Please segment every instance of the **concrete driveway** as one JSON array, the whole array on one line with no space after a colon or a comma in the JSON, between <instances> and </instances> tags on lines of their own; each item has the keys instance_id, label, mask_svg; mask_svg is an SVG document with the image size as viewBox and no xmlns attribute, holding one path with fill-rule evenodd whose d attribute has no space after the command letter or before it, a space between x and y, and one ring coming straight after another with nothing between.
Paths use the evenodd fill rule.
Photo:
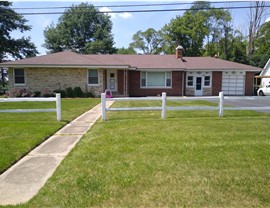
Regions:
<instances>
[{"instance_id":1,"label":"concrete driveway","mask_svg":"<svg viewBox=\"0 0 270 208\"><path fill-rule=\"evenodd\" d=\"M270 96L255 96L253 97L245 97L238 99L240 100L231 99L227 99L224 103L232 106L239 107L270 107ZM270 114L270 110L257 110L257 111L266 113ZM226 97L224 98L226 99Z\"/></svg>"},{"instance_id":2,"label":"concrete driveway","mask_svg":"<svg viewBox=\"0 0 270 208\"><path fill-rule=\"evenodd\" d=\"M224 105L229 105L235 107L270 107L270 96L224 96ZM270 110L255 110L260 112L269 113L270 115ZM219 99L209 99L210 102L214 102L218 103L219 101Z\"/></svg>"}]
</instances>

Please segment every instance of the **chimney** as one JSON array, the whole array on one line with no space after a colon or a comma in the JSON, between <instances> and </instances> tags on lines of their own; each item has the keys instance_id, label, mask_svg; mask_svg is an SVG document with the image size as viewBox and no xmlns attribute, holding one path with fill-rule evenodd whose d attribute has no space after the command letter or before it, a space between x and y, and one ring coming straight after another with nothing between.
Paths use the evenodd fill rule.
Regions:
<instances>
[{"instance_id":1,"label":"chimney","mask_svg":"<svg viewBox=\"0 0 270 208\"><path fill-rule=\"evenodd\" d=\"M184 49L180 44L176 49L176 58L178 59L182 59L183 55Z\"/></svg>"}]
</instances>

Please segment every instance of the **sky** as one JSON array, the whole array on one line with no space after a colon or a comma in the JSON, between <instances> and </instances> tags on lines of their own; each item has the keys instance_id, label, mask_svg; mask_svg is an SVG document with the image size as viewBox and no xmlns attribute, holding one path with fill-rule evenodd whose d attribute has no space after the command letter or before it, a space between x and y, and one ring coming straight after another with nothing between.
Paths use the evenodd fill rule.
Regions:
<instances>
[{"instance_id":1,"label":"sky","mask_svg":"<svg viewBox=\"0 0 270 208\"><path fill-rule=\"evenodd\" d=\"M123 47L127 48L132 41L132 36L139 30L144 31L151 27L157 30L161 29L164 25L169 23L174 18L178 15L182 15L184 11L172 11L168 12L134 13L130 12L110 14L113 25L112 33L114 37L115 47L119 48ZM131 5L146 4L191 3L194 1L185 1L157 0L153 1L149 0L139 0L135 1L125 0L95 0L93 1L87 1L87 2L99 7L100 11L106 12L110 11L129 10L134 10L153 9L157 10L168 9L186 9L191 7L191 4L171 5L164 5L145 7L127 7L129 8L109 7L113 5ZM32 42L36 45L40 55L46 54L47 49L41 46L44 44L44 31L46 27L53 23L56 25L61 14L41 14L37 15L23 15L28 20L27 24L32 26L32 30L23 34L17 31L12 34L14 38L25 36L30 36ZM58 12L63 12L65 9L33 9L33 8L56 7L68 7L79 4L86 1L74 1L70 0L56 1L38 1L34 0L30 1L18 0L14 0L12 6L10 7L19 13L26 13ZM234 22L234 27L241 30L246 35L248 24L248 19L249 9L233 9L231 11ZM241 2L227 1L227 3L212 4L216 7L227 6L246 6L250 5L250 2ZM265 12L269 14L264 18L270 17L270 12ZM218 3L218 0L214 1Z\"/></svg>"}]
</instances>

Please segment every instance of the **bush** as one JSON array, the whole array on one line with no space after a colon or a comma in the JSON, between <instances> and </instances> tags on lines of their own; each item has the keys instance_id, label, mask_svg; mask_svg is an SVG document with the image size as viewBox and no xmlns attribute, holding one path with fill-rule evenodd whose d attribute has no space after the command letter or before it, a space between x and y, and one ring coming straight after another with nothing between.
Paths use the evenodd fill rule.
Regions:
<instances>
[{"instance_id":1,"label":"bush","mask_svg":"<svg viewBox=\"0 0 270 208\"><path fill-rule=\"evenodd\" d=\"M83 92L81 88L79 87L75 87L74 90L74 97L83 97Z\"/></svg>"},{"instance_id":2,"label":"bush","mask_svg":"<svg viewBox=\"0 0 270 208\"><path fill-rule=\"evenodd\" d=\"M58 89L60 90L55 90L52 92L56 93L60 93L61 94L61 98L65 98L66 96L66 91L64 90L62 90Z\"/></svg>"},{"instance_id":3,"label":"bush","mask_svg":"<svg viewBox=\"0 0 270 208\"><path fill-rule=\"evenodd\" d=\"M37 91L33 92L31 96L34 97L40 97L41 96L41 92L40 91Z\"/></svg>"},{"instance_id":4,"label":"bush","mask_svg":"<svg viewBox=\"0 0 270 208\"><path fill-rule=\"evenodd\" d=\"M74 98L74 91L71 87L67 87L69 88L66 88L66 97L73 98Z\"/></svg>"},{"instance_id":5,"label":"bush","mask_svg":"<svg viewBox=\"0 0 270 208\"><path fill-rule=\"evenodd\" d=\"M94 98L96 96L91 92L87 92L85 93L85 97L89 98L88 97Z\"/></svg>"},{"instance_id":6,"label":"bush","mask_svg":"<svg viewBox=\"0 0 270 208\"><path fill-rule=\"evenodd\" d=\"M42 95L44 96L42 97L55 97L55 95L51 93L47 93Z\"/></svg>"}]
</instances>

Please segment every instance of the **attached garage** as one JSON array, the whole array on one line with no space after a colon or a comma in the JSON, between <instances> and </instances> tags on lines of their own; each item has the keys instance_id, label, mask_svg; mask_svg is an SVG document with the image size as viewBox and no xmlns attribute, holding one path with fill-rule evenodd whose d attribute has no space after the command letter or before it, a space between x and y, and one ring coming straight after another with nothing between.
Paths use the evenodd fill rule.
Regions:
<instances>
[{"instance_id":1,"label":"attached garage","mask_svg":"<svg viewBox=\"0 0 270 208\"><path fill-rule=\"evenodd\" d=\"M226 95L245 95L245 72L243 71L227 71L222 73L222 90L225 96Z\"/></svg>"}]
</instances>

